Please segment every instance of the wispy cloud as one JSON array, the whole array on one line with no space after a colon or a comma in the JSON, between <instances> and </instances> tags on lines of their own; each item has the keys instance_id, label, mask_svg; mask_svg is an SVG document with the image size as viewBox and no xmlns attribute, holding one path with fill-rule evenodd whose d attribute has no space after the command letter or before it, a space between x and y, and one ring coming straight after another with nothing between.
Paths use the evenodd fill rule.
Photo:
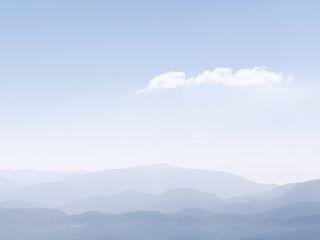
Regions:
<instances>
[{"instance_id":1,"label":"wispy cloud","mask_svg":"<svg viewBox=\"0 0 320 240\"><path fill-rule=\"evenodd\" d=\"M182 72L174 72L172 71L165 73L159 75L150 80L145 88L141 89L136 92L137 94L147 92L163 89L173 89L185 87L195 85L219 85L227 87L253 87L261 89L272 89L280 87L289 82L294 78L291 76L284 76L283 73L275 72L270 70L265 67L255 67L253 68L246 68L240 69L236 71L230 68L217 68L211 71L205 71L197 76L193 77L187 78L186 73Z\"/></svg>"}]
</instances>

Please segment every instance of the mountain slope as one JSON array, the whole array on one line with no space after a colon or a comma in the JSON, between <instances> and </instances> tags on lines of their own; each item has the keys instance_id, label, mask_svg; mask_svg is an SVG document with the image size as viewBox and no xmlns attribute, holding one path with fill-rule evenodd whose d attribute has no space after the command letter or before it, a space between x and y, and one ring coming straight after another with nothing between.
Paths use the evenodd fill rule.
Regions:
<instances>
[{"instance_id":1,"label":"mountain slope","mask_svg":"<svg viewBox=\"0 0 320 240\"><path fill-rule=\"evenodd\" d=\"M12 200L10 201L0 202L0 208L9 209L22 209L39 208L46 208L47 206L40 203L34 202L30 202L16 201Z\"/></svg>"},{"instance_id":2,"label":"mountain slope","mask_svg":"<svg viewBox=\"0 0 320 240\"><path fill-rule=\"evenodd\" d=\"M10 180L2 177L0 177L0 192L4 192L12 190L17 189L23 186L23 185L15 181Z\"/></svg>"},{"instance_id":3,"label":"mountain slope","mask_svg":"<svg viewBox=\"0 0 320 240\"><path fill-rule=\"evenodd\" d=\"M68 182L51 182L49 183L45 183L28 186L11 191L5 192L0 195L0 201L8 201L13 200L27 202L38 202L49 206L53 206L57 205L64 204L71 201L75 201L79 199L86 198L95 195L100 194L104 195L109 193L105 185L98 183L90 183Z\"/></svg>"},{"instance_id":4,"label":"mountain slope","mask_svg":"<svg viewBox=\"0 0 320 240\"><path fill-rule=\"evenodd\" d=\"M151 194L133 191L127 191L114 195L106 197L107 196L97 196L69 203L61 207L61 209L69 213L80 213L88 211L94 211L114 213L117 212L123 212L144 210L166 212L176 212L185 209L196 208L208 210L218 208L222 203L220 199L211 194L190 189L172 189L160 194Z\"/></svg>"},{"instance_id":5,"label":"mountain slope","mask_svg":"<svg viewBox=\"0 0 320 240\"><path fill-rule=\"evenodd\" d=\"M274 201L280 204L286 204L296 202L302 202L313 201L311 202L319 201L320 203L320 180L314 180L306 182L297 184L292 188L288 191L286 192L282 195L276 198L275 199Z\"/></svg>"},{"instance_id":6,"label":"mountain slope","mask_svg":"<svg viewBox=\"0 0 320 240\"><path fill-rule=\"evenodd\" d=\"M255 183L244 178L227 173L206 170L190 169L177 167L173 167L166 165L150 165L123 169L107 170L105 171L71 175L65 178L65 182L97 182L105 184L107 185L109 190L115 193L129 190L133 190L151 193L160 193L169 189L184 188L189 188L211 193L222 198L226 198L247 195L270 190L277 186L273 185Z\"/></svg>"},{"instance_id":7,"label":"mountain slope","mask_svg":"<svg viewBox=\"0 0 320 240\"><path fill-rule=\"evenodd\" d=\"M254 215L233 215L229 214L211 215L202 215L196 217L188 216L175 216L162 214L158 212L143 211L120 214L104 214L92 212L79 215L67 215L59 211L47 209L20 209L8 210L0 209L0 238L8 240L33 240L37 239L56 240L112 240L116 239L127 240L180 240L184 239L193 240L201 239L206 240L212 239L231 240L299 240L303 239L314 240L318 240L320 232L320 215L298 217L286 219L274 217L265 219L261 221Z\"/></svg>"},{"instance_id":8,"label":"mountain slope","mask_svg":"<svg viewBox=\"0 0 320 240\"><path fill-rule=\"evenodd\" d=\"M298 212L312 211L313 208L317 210L317 204L320 204L320 180L314 180L306 182L291 184L284 185L264 194L259 195L255 196L241 198L237 198L225 201L226 204L224 208L220 209L221 212L238 213L244 214L255 213L266 211L284 206L286 208L290 206L292 211L297 212L293 206L297 208Z\"/></svg>"}]
</instances>

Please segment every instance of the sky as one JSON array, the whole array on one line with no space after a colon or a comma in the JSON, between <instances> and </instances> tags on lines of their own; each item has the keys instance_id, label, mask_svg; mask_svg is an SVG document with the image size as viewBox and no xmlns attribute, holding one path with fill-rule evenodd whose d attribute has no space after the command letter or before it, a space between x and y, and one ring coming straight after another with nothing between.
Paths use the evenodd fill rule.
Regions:
<instances>
[{"instance_id":1,"label":"sky","mask_svg":"<svg viewBox=\"0 0 320 240\"><path fill-rule=\"evenodd\" d=\"M66 0L46 1L0 1L0 169L98 170L156 163L166 163L176 166L224 171L240 175L259 182L276 183L303 181L320 177L320 109L319 57L320 53L320 2L311 0L255 1L251 0L197 1L143 1L97 1Z\"/></svg>"}]
</instances>

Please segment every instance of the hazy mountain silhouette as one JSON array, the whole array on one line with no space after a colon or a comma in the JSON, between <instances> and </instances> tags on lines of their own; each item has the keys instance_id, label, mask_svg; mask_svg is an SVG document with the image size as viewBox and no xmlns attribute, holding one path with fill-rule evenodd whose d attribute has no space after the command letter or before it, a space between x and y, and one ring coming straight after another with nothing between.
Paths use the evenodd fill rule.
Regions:
<instances>
[{"instance_id":1,"label":"hazy mountain silhouette","mask_svg":"<svg viewBox=\"0 0 320 240\"><path fill-rule=\"evenodd\" d=\"M285 207L289 207L293 210L292 206L296 206L302 213L307 212L315 207L320 203L320 180L307 181L309 182L291 184L287 184L265 193L254 196L239 198L231 199L224 202L226 204L218 211L223 212L246 214L252 214L278 208Z\"/></svg>"},{"instance_id":2,"label":"hazy mountain silhouette","mask_svg":"<svg viewBox=\"0 0 320 240\"><path fill-rule=\"evenodd\" d=\"M240 215L232 214L200 215L196 216L168 215L157 212L143 211L120 214L105 214L94 212L90 212L79 215L67 215L61 211L46 209L14 209L8 210L0 209L0 238L7 240L33 240L37 239L56 240L112 240L116 239L127 240L183 240L210 239L233 240L270 240L299 240L303 239L314 240L318 240L320 231L320 215L310 215L288 218L284 217L281 212L277 214L271 214L267 212L259 215Z\"/></svg>"},{"instance_id":3,"label":"hazy mountain silhouette","mask_svg":"<svg viewBox=\"0 0 320 240\"><path fill-rule=\"evenodd\" d=\"M11 200L11 201L0 202L0 208L12 209L17 208L25 209L32 208L47 208L47 206L43 204L36 202L27 202Z\"/></svg>"},{"instance_id":4,"label":"hazy mountain silhouette","mask_svg":"<svg viewBox=\"0 0 320 240\"><path fill-rule=\"evenodd\" d=\"M45 183L32 185L20 188L16 190L5 192L0 195L0 201L4 201L15 200L29 202L39 202L46 205L53 206L63 204L68 202L77 200L89 197L94 195L101 194L107 194L108 190L106 186L102 184L98 183L90 183L68 182L51 182L49 183Z\"/></svg>"},{"instance_id":5,"label":"hazy mountain silhouette","mask_svg":"<svg viewBox=\"0 0 320 240\"><path fill-rule=\"evenodd\" d=\"M0 178L0 192L3 192L12 190L17 189L23 186L24 185L18 182L14 181L1 177Z\"/></svg>"},{"instance_id":6,"label":"hazy mountain silhouette","mask_svg":"<svg viewBox=\"0 0 320 240\"><path fill-rule=\"evenodd\" d=\"M211 194L190 189L172 189L160 194L152 194L133 191L127 191L114 195L106 197L107 196L97 196L69 203L61 207L61 209L69 213L80 213L88 211L95 211L112 213L117 212L121 212L145 210L149 210L164 212L173 212L185 209L194 208L213 210L221 206L222 202L219 198Z\"/></svg>"},{"instance_id":7,"label":"hazy mountain silhouette","mask_svg":"<svg viewBox=\"0 0 320 240\"><path fill-rule=\"evenodd\" d=\"M0 184L3 190L0 196L0 208L42 208L47 206L61 209L69 213L82 213L88 211L95 211L111 213L145 210L173 214L180 211L183 217L197 212L201 216L209 214L259 214L270 210L287 211L288 216L294 217L312 212L318 212L318 202L320 202L320 180L278 186L259 184L231 174L212 171L180 168L163 165L150 165L130 168L87 173L80 173L68 175L64 172L60 174L55 172L48 178L55 178L59 181L28 185L24 185L4 178L0 178ZM47 179L38 171L22 170L9 175L10 171L5 171L9 179L21 179L32 176L36 176L33 180ZM222 196L238 196L243 193L246 196L224 199L213 193L218 193ZM19 172L23 175L18 177ZM298 209L296 212L293 206Z\"/></svg>"},{"instance_id":8,"label":"hazy mountain silhouette","mask_svg":"<svg viewBox=\"0 0 320 240\"><path fill-rule=\"evenodd\" d=\"M162 193L170 189L192 189L213 194L219 197L226 197L241 196L249 194L255 194L274 189L276 185L261 184L250 181L244 178L227 173L214 171L180 168L161 164L159 165L153 165L141 166L123 169L119 169L88 173L78 172L61 172L22 170L17 171L3 170L0 174L4 175L11 179L26 181L27 185L16 184L6 181L8 187L11 183L11 187L4 188L3 192L0 196L0 202L12 200L28 202L39 202L46 205L56 206L83 199L99 195L108 196L120 193L128 190L156 194ZM56 179L52 182L42 182L49 179ZM32 182L41 182L33 185Z\"/></svg>"},{"instance_id":9,"label":"hazy mountain silhouette","mask_svg":"<svg viewBox=\"0 0 320 240\"><path fill-rule=\"evenodd\" d=\"M279 186L259 184L231 174L204 170L196 170L172 167L165 165L153 165L125 169L109 170L100 172L80 173L70 175L54 174L47 179L55 177L56 181L33 184L30 178L28 185L22 185L12 180L22 179L27 176L18 177L15 173L11 175L7 172L8 178L1 179L8 190L1 192L0 198L0 239L11 240L33 240L37 239L56 240L116 240L199 240L219 239L224 240L299 240L303 239L318 240L320 232L320 180ZM30 171L34 181L46 180L42 173ZM222 196L238 196L231 199L218 198L213 192L218 193ZM46 209L47 205L61 210ZM83 213L76 215L69 215L64 212L73 213Z\"/></svg>"},{"instance_id":10,"label":"hazy mountain silhouette","mask_svg":"<svg viewBox=\"0 0 320 240\"><path fill-rule=\"evenodd\" d=\"M103 196L97 196L66 204L60 208L70 213L79 213L87 211L118 212L145 210L151 210L163 212L173 212L185 209L195 209L208 211L212 213L254 214L278 208L284 211L288 208L291 213L301 212L303 214L317 210L320 203L320 181L316 180L303 183L284 185L264 194L253 196L228 200L220 199L211 194L191 189L173 189L161 194L151 194L133 191L127 191L107 197ZM294 207L297 207L298 211L294 210ZM284 206L284 209L279 207Z\"/></svg>"},{"instance_id":11,"label":"hazy mountain silhouette","mask_svg":"<svg viewBox=\"0 0 320 240\"><path fill-rule=\"evenodd\" d=\"M278 204L285 204L297 202L310 202L320 201L320 180L312 180L314 181L310 181L302 183L297 184L283 194L274 199L274 202Z\"/></svg>"},{"instance_id":12,"label":"hazy mountain silhouette","mask_svg":"<svg viewBox=\"0 0 320 240\"><path fill-rule=\"evenodd\" d=\"M320 215L320 202L295 202L297 203L292 203L280 206L267 211L261 212L258 217L264 216L264 219L269 218L267 219L276 218L294 218L303 216Z\"/></svg>"},{"instance_id":13,"label":"hazy mountain silhouette","mask_svg":"<svg viewBox=\"0 0 320 240\"><path fill-rule=\"evenodd\" d=\"M151 165L141 166L123 169L119 169L73 175L65 177L65 181L70 182L96 182L105 184L111 192L115 193L129 190L133 190L151 193L160 193L169 189L184 188L189 188L210 193L222 198L226 198L247 195L270 190L276 187L276 185L266 184L260 184L232 174L221 172L206 170L190 169L177 167L173 167L163 164Z\"/></svg>"}]
</instances>

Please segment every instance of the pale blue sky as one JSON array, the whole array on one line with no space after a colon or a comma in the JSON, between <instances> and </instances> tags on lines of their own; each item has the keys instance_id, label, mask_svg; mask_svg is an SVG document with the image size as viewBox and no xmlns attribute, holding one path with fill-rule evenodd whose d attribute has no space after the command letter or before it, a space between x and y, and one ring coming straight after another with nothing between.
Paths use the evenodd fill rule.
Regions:
<instances>
[{"instance_id":1,"label":"pale blue sky","mask_svg":"<svg viewBox=\"0 0 320 240\"><path fill-rule=\"evenodd\" d=\"M319 178L320 158L320 114L319 110L320 94L319 76L320 36L320 4L316 1L167 1L0 1L0 168L75 169L99 169L129 166L145 163L165 162L175 165L229 171L261 182L285 182ZM171 71L183 71L189 76L196 76L204 71L222 67L236 69L250 68L264 66L277 73L281 72L286 76L294 76L294 80L280 89L264 90L248 87L237 88L209 85L155 91L137 95L136 91L146 86L155 76Z\"/></svg>"}]
</instances>

